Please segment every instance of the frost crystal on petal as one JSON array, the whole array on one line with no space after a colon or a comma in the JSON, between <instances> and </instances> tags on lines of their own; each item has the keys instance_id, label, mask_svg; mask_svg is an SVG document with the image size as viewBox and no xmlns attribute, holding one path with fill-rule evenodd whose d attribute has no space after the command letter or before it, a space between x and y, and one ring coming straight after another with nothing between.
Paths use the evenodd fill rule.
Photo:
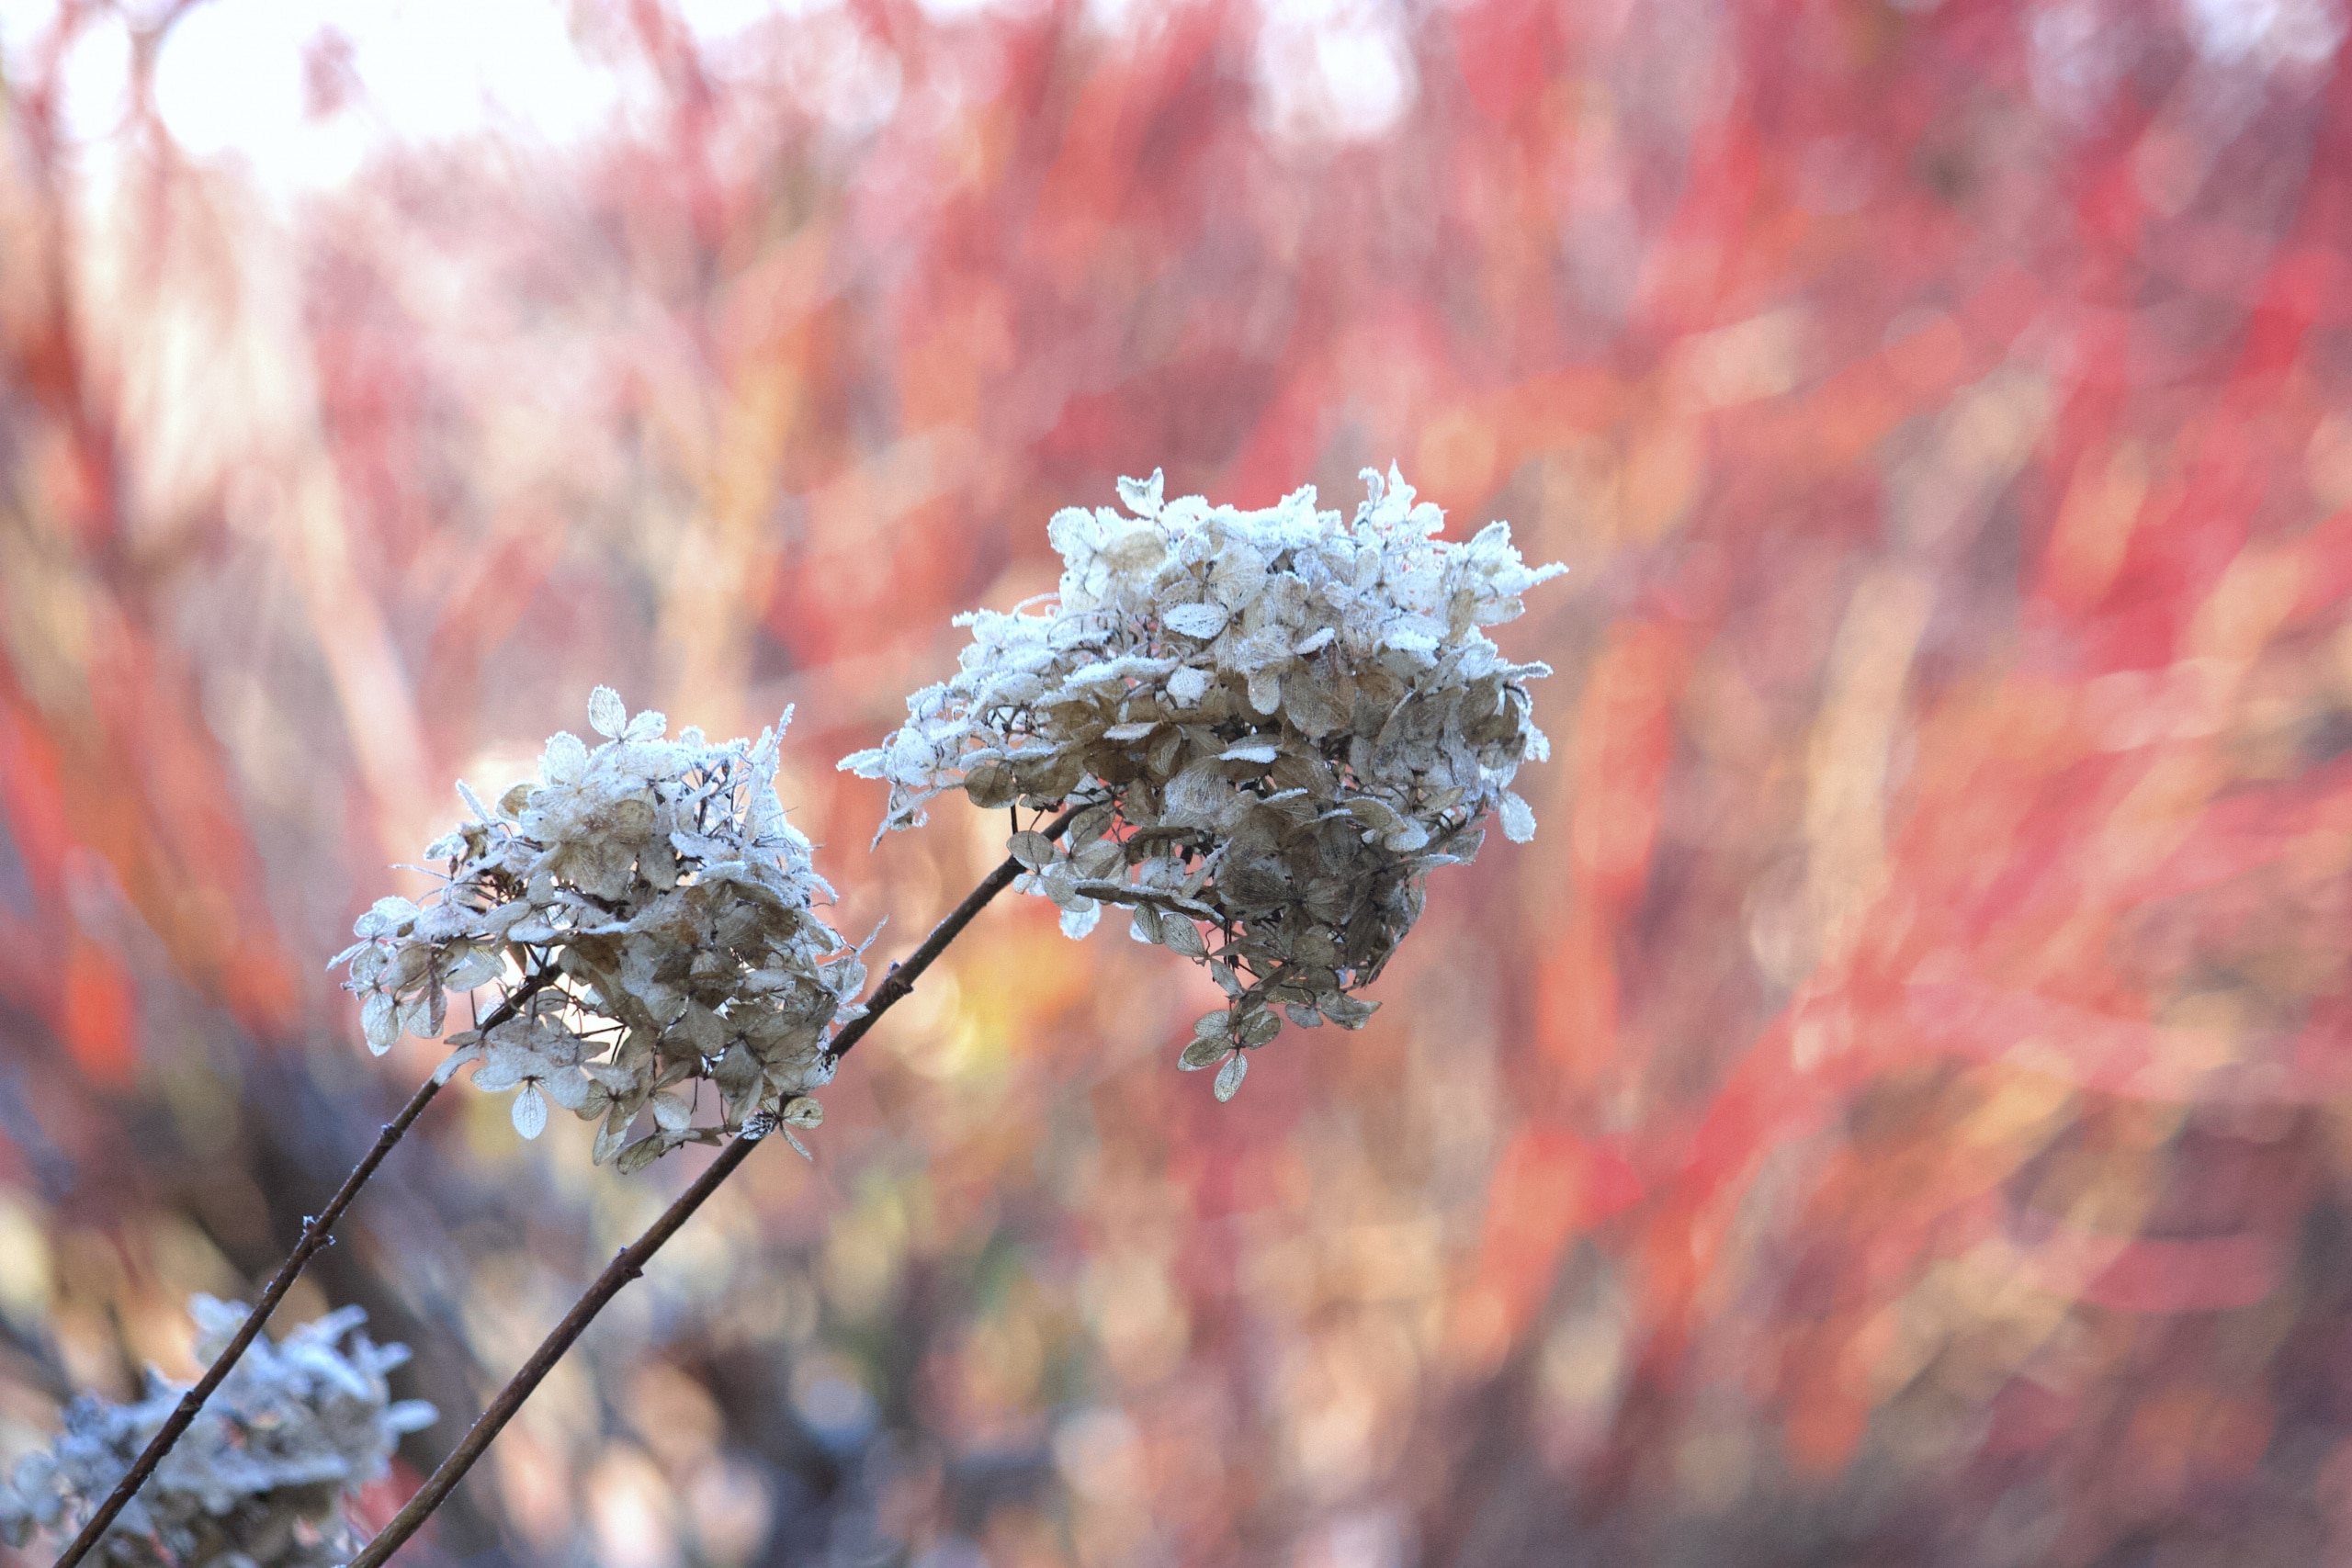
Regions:
<instances>
[{"instance_id":1,"label":"frost crystal on petal","mask_svg":"<svg viewBox=\"0 0 2352 1568\"><path fill-rule=\"evenodd\" d=\"M400 1437L438 1419L430 1404L392 1401L385 1374L409 1358L404 1346L375 1346L359 1328L366 1313L347 1307L293 1330L276 1343L257 1337L105 1538L97 1558L119 1568L190 1568L198 1563L246 1564L253 1568L324 1568L347 1561L360 1543L338 1516L338 1503L384 1476ZM82 1526L120 1479L187 1390L150 1370L145 1399L123 1405L85 1394L66 1407L63 1428L51 1447L27 1457L0 1489L0 1539L20 1549L45 1531L59 1546ZM199 1359L212 1360L242 1323L247 1309L198 1295L191 1303Z\"/></svg>"},{"instance_id":2,"label":"frost crystal on petal","mask_svg":"<svg viewBox=\"0 0 2352 1568\"><path fill-rule=\"evenodd\" d=\"M515 1094L510 1114L523 1137L537 1137L553 1106L601 1124L594 1157L635 1168L689 1141L711 1142L829 1080L831 1033L854 1015L865 968L816 910L831 890L812 869L809 840L787 822L774 788L781 723L756 739L709 743L695 729L670 740L661 713L630 714L613 690L599 686L588 705L592 728L606 739L593 750L569 732L549 739L537 784L519 784L439 842L448 880L426 905L380 899L355 928L362 941L342 956L371 1048L385 1051L403 1033L439 1030L447 995L503 982L537 992L502 1021L457 1034L442 1076L471 1062L477 1089ZM701 1079L717 1087L715 1119L696 1124Z\"/></svg>"},{"instance_id":3,"label":"frost crystal on petal","mask_svg":"<svg viewBox=\"0 0 2352 1568\"><path fill-rule=\"evenodd\" d=\"M1392 469L1364 472L1369 495L1350 524L1304 489L1262 512L1165 498L1161 476L1120 483L1125 511L1064 509L1047 530L1065 564L1057 593L1038 606L958 616L973 634L953 678L910 695L906 726L840 766L891 785L883 831L921 824L932 798L960 788L980 807L1053 811L1078 801L1098 802L1057 844L1033 830L1014 834L1009 851L1027 871L1015 886L1055 900L1066 932L1083 936L1107 903L1129 909L1128 933L1204 963L1229 999L1213 1050L1188 1049L1188 1067L1272 1040L1282 1020L1361 1028L1374 1005L1352 994L1376 977L1419 916L1429 870L1475 856L1490 813L1515 841L1532 835L1533 813L1510 787L1521 763L1548 755L1532 718L1529 682L1548 670L1507 660L1485 630L1520 616L1525 592L1566 569L1525 566L1501 522L1461 544L1438 538L1444 519ZM1246 1070L1238 1055L1216 1079L1226 1099Z\"/></svg>"}]
</instances>

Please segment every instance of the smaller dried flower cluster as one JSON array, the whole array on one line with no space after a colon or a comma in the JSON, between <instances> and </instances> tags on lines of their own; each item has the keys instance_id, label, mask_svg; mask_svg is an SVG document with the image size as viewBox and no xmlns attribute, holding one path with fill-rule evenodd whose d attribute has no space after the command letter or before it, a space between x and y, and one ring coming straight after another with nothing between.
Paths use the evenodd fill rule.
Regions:
<instances>
[{"instance_id":1,"label":"smaller dried flower cluster","mask_svg":"<svg viewBox=\"0 0 2352 1568\"><path fill-rule=\"evenodd\" d=\"M375 1346L358 1328L365 1311L347 1307L292 1331L274 1346L258 1338L205 1405L196 1421L109 1529L98 1548L105 1561L129 1568L192 1568L202 1563L254 1568L323 1568L348 1560L353 1545L336 1513L337 1500L382 1476L401 1436L437 1419L429 1404L391 1401L385 1374L409 1359L405 1346ZM150 1393L137 1404L117 1405L86 1394L68 1405L63 1430L51 1447L20 1461L10 1485L0 1487L0 1538L21 1548L38 1532L78 1529L119 1481L186 1392L150 1371ZM247 1309L198 1294L191 1303L200 1359L217 1357L242 1323Z\"/></svg>"},{"instance_id":2,"label":"smaller dried flower cluster","mask_svg":"<svg viewBox=\"0 0 2352 1568\"><path fill-rule=\"evenodd\" d=\"M475 817L426 852L447 864L447 885L424 905L382 898L354 927L359 941L334 962L348 964L370 1046L380 1054L405 1032L434 1038L443 1027L447 995L517 976L514 1015L486 1029L456 1032L440 1077L475 1061L477 1089L515 1091L512 1119L526 1138L544 1129L549 1101L586 1120L602 1119L594 1157L629 1172L683 1144L770 1129L815 1126L822 1110L808 1092L830 1080L829 1032L859 1014L866 967L814 908L832 890L812 869L808 840L787 823L774 786L782 722L752 742L707 743L695 728L667 740L662 713L629 714L611 689L598 686L588 705L592 725L606 740L593 750L567 731L548 741L537 784L518 784L491 810L460 784ZM695 1124L701 1082L717 1089L717 1121ZM631 1128L649 1111L650 1126L632 1140Z\"/></svg>"},{"instance_id":3,"label":"smaller dried flower cluster","mask_svg":"<svg viewBox=\"0 0 2352 1568\"><path fill-rule=\"evenodd\" d=\"M1009 848L1031 871L1020 886L1055 899L1072 937L1091 931L1105 902L1132 909L1131 934L1206 962L1229 1005L1201 1019L1184 1066L1221 1066L1216 1092L1229 1099L1246 1070L1246 1052L1278 1033L1277 1005L1297 1024L1360 1027L1375 1005L1351 994L1376 976L1420 914L1427 871L1474 855L1491 810L1514 841L1532 836L1533 813L1509 787L1519 763L1547 755L1525 684L1546 668L1507 662L1482 629L1520 616L1522 592L1566 569L1525 567L1501 522L1463 545L1434 538L1443 521L1392 468L1385 481L1373 469L1351 529L1303 489L1264 512L1162 499L1162 479L1120 481L1127 512L1064 510L1048 535L1066 562L1058 594L1043 613L976 613L957 618L975 634L954 679L913 694L907 726L841 766L892 784L885 830L921 824L927 800L959 787L978 807L1049 808L1092 800L1060 842L1017 830Z\"/></svg>"}]
</instances>

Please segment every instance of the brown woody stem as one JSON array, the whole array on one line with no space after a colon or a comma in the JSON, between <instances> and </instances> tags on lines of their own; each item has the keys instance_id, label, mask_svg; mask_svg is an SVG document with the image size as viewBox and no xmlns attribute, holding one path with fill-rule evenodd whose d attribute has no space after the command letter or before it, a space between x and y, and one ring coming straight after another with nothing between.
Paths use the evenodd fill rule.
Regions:
<instances>
[{"instance_id":1,"label":"brown woody stem","mask_svg":"<svg viewBox=\"0 0 2352 1568\"><path fill-rule=\"evenodd\" d=\"M750 1155L762 1140L739 1137L731 1142L634 1243L621 1250L494 1397L460 1442L386 1527L350 1562L346 1568L379 1568L424 1525L589 1325ZM993 898L1025 869L1010 857L989 873L907 959L894 964L868 998L865 1012L841 1030L829 1049L838 1063L889 1009L912 991L919 978ZM1084 807L1071 807L1041 830L1050 839L1059 837Z\"/></svg>"},{"instance_id":2,"label":"brown woody stem","mask_svg":"<svg viewBox=\"0 0 2352 1568\"><path fill-rule=\"evenodd\" d=\"M74 1568L88 1554L185 1432L257 1336L311 1258L330 1243L332 1227L441 1087L437 1077L427 1077L393 1120L382 1126L379 1138L320 1213L308 1219L303 1233L231 1340L183 1397L130 1469L57 1560L53 1568ZM486 1030L512 1017L526 1000L554 979L552 969L541 969L527 978L481 1024Z\"/></svg>"}]
</instances>

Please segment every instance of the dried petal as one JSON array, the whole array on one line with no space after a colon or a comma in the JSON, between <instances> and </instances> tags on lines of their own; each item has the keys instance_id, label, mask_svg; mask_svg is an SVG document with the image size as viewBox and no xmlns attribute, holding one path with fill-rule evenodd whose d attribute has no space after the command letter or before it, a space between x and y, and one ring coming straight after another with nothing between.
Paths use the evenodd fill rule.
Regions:
<instances>
[{"instance_id":1,"label":"dried petal","mask_svg":"<svg viewBox=\"0 0 2352 1568\"><path fill-rule=\"evenodd\" d=\"M469 1043L454 1051L437 1066L432 1077L435 1083L445 1084L463 1066L481 1060L483 1049L478 1044Z\"/></svg>"},{"instance_id":2,"label":"dried petal","mask_svg":"<svg viewBox=\"0 0 2352 1568\"><path fill-rule=\"evenodd\" d=\"M609 1113L604 1123L600 1126L592 1149L592 1165L602 1166L612 1162L624 1145L627 1135L628 1121L624 1119L616 1121Z\"/></svg>"},{"instance_id":3,"label":"dried petal","mask_svg":"<svg viewBox=\"0 0 2352 1568\"><path fill-rule=\"evenodd\" d=\"M449 989L461 992L473 990L496 979L504 972L504 959L492 948L469 949L445 975L445 983Z\"/></svg>"},{"instance_id":4,"label":"dried petal","mask_svg":"<svg viewBox=\"0 0 2352 1568\"><path fill-rule=\"evenodd\" d=\"M1174 605L1163 613L1163 622L1170 630L1190 637L1202 640L1213 638L1222 631L1228 618L1227 611L1220 605L1205 604Z\"/></svg>"},{"instance_id":5,"label":"dried petal","mask_svg":"<svg viewBox=\"0 0 2352 1568\"><path fill-rule=\"evenodd\" d=\"M546 1128L548 1118L548 1101L536 1082L526 1084L515 1095L511 1106L511 1117L516 1132L526 1140L535 1140Z\"/></svg>"},{"instance_id":6,"label":"dried petal","mask_svg":"<svg viewBox=\"0 0 2352 1568\"><path fill-rule=\"evenodd\" d=\"M1186 1071L1201 1070L1215 1065L1234 1049L1230 1042L1222 1038L1198 1037L1187 1044L1180 1058L1180 1069Z\"/></svg>"},{"instance_id":7,"label":"dried petal","mask_svg":"<svg viewBox=\"0 0 2352 1568\"><path fill-rule=\"evenodd\" d=\"M549 739L543 756L541 773L546 784L552 786L578 784L587 766L587 748L578 738L567 732L560 732Z\"/></svg>"},{"instance_id":8,"label":"dried petal","mask_svg":"<svg viewBox=\"0 0 2352 1568\"><path fill-rule=\"evenodd\" d=\"M615 1162L616 1168L623 1175L634 1174L668 1151L671 1146L659 1133L649 1134L628 1145L621 1149Z\"/></svg>"},{"instance_id":9,"label":"dried petal","mask_svg":"<svg viewBox=\"0 0 2352 1568\"><path fill-rule=\"evenodd\" d=\"M401 1032L395 998L389 993L378 991L368 995L363 1007L363 1028L368 1044L374 1054L382 1055L399 1039Z\"/></svg>"},{"instance_id":10,"label":"dried petal","mask_svg":"<svg viewBox=\"0 0 2352 1568\"><path fill-rule=\"evenodd\" d=\"M1237 1051L1227 1059L1216 1078L1213 1089L1216 1099L1221 1102L1229 1101L1238 1091L1248 1071L1249 1059L1246 1054Z\"/></svg>"},{"instance_id":11,"label":"dried petal","mask_svg":"<svg viewBox=\"0 0 2352 1568\"><path fill-rule=\"evenodd\" d=\"M588 705L590 722L596 732L607 738L619 738L628 727L628 716L625 705L617 693L608 686L597 685L592 692Z\"/></svg>"}]
</instances>

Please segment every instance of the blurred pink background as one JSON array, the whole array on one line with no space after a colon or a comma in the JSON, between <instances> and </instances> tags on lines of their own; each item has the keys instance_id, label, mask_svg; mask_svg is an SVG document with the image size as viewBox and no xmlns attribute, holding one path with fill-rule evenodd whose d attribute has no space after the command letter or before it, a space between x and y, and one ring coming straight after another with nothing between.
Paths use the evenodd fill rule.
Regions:
<instances>
[{"instance_id":1,"label":"blurred pink background","mask_svg":"<svg viewBox=\"0 0 2352 1568\"><path fill-rule=\"evenodd\" d=\"M502 790L600 683L725 735L797 705L784 795L842 894L839 926L902 953L1000 853L1001 821L958 807L869 854L881 792L832 771L953 662L952 613L1049 589L1046 518L1164 466L1171 491L1261 506L1303 481L1351 509L1358 468L1396 459L1464 535L1492 516L1573 570L1499 640L1559 670L1537 693L1555 761L1521 774L1543 830L1440 876L1363 1034L1286 1034L1227 1108L1172 1065L1206 982L1113 931L1072 945L1036 900L997 908L830 1090L814 1166L763 1150L551 1379L411 1558L464 1564L1953 1564L2149 1568L2352 1562L2352 83L2340 0L1391 0L456 4L5 0L0 41L0 1461L43 1442L71 1389L125 1392L144 1361L189 1376L187 1293L247 1294L438 1052L415 1041L375 1063L323 962L458 809L452 779ZM630 1179L589 1168L583 1126L518 1144L499 1098L438 1100L288 1308L361 1303L445 1414L367 1506L387 1514L608 1256L685 1180L693 1154Z\"/></svg>"}]
</instances>

